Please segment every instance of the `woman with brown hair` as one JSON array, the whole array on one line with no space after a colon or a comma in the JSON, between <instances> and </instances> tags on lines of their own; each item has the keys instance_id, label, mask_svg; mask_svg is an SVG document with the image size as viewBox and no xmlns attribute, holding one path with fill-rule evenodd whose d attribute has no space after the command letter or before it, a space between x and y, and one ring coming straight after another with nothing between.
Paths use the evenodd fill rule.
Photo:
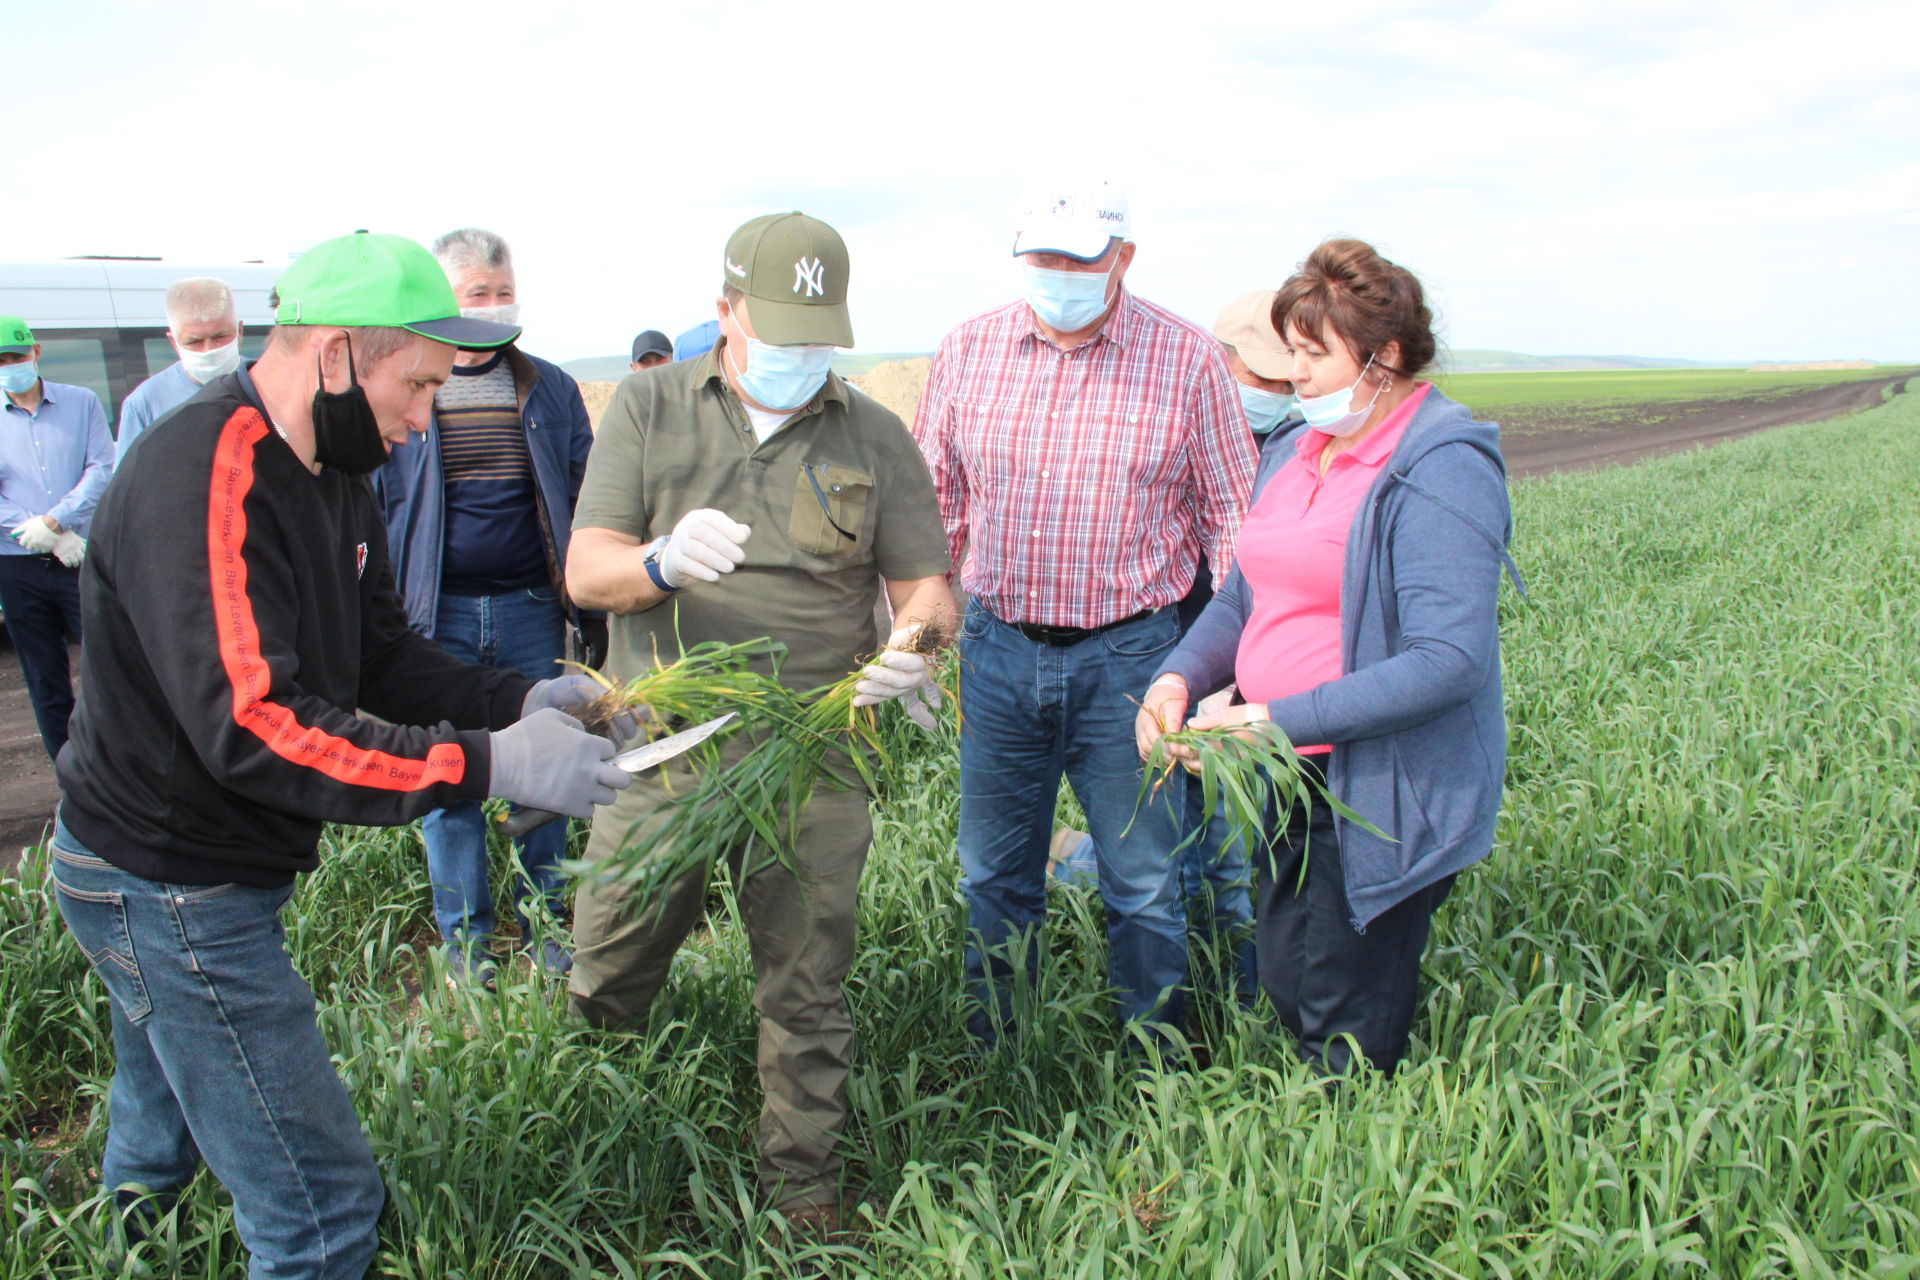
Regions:
<instances>
[{"instance_id":1,"label":"woman with brown hair","mask_svg":"<svg viewBox=\"0 0 1920 1280\"><path fill-rule=\"evenodd\" d=\"M1323 797L1271 818L1268 856L1255 858L1259 980L1306 1061L1322 1072L1346 1073L1360 1058L1390 1073L1404 1054L1416 1006L1418 969L1433 914L1460 871L1490 852L1506 752L1495 603L1512 523L1497 431L1417 377L1436 356L1432 319L1417 278L1358 240L1321 243L1275 296L1271 319L1286 343L1307 429L1248 511L1234 571L1147 690L1136 726L1141 754L1185 717L1190 702L1236 680L1244 703L1191 721L1194 728L1275 724L1298 749L1304 765L1378 832L1339 817Z\"/></svg>"}]
</instances>

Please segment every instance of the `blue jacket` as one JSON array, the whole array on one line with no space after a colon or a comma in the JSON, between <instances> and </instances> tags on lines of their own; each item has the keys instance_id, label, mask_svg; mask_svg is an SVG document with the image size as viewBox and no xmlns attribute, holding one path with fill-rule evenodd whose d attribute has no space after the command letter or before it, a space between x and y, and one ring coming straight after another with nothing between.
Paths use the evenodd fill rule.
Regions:
<instances>
[{"instance_id":1,"label":"blue jacket","mask_svg":"<svg viewBox=\"0 0 1920 1280\"><path fill-rule=\"evenodd\" d=\"M549 577L573 627L578 628L581 616L565 591L564 566L574 507L594 435L576 381L557 366L509 347L506 352L517 385L522 423L534 474L539 524L545 544ZM434 634L440 591L445 512L445 496L436 418L422 437L395 448L387 462L371 476L385 513L390 556L411 627L430 637Z\"/></svg>"},{"instance_id":2,"label":"blue jacket","mask_svg":"<svg viewBox=\"0 0 1920 1280\"><path fill-rule=\"evenodd\" d=\"M1506 737L1495 603L1503 567L1520 582L1507 551L1512 524L1497 425L1474 421L1467 409L1430 389L1356 514L1345 551L1341 597L1342 677L1267 705L1271 717L1292 741L1331 743L1328 778L1333 795L1385 833L1385 839L1346 819L1337 819L1351 923L1357 930L1411 894L1478 861L1490 852L1504 778ZM1252 591L1238 567L1162 669L1185 677L1196 699L1232 680L1240 635L1250 611Z\"/></svg>"}]
</instances>

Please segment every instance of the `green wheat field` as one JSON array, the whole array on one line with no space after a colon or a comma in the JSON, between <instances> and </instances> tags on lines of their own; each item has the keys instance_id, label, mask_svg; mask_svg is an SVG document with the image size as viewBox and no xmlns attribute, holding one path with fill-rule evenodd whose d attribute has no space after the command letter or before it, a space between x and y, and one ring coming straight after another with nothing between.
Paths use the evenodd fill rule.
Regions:
<instances>
[{"instance_id":1,"label":"green wheat field","mask_svg":"<svg viewBox=\"0 0 1920 1280\"><path fill-rule=\"evenodd\" d=\"M952 733L898 741L898 772L879 804L851 995L862 1036L849 1139L858 1231L824 1244L791 1240L753 1204L751 1138L758 1101L746 942L724 905L682 959L650 1029L596 1034L570 1021L560 989L523 969L494 996L449 995L433 967L424 861L416 832L339 829L287 914L288 947L320 997L322 1026L370 1134L390 1191L375 1275L433 1280L557 1277L1581 1277L1920 1277L1920 906L1916 906L1920 716L1920 394L1865 413L1625 468L1515 483L1516 555L1531 594L1502 601L1513 756L1495 854L1467 874L1437 919L1410 1063L1396 1079L1322 1088L1265 1018L1201 999L1186 1052L1146 1073L1129 1070L1102 991L1105 946L1095 898L1054 888L1047 967L1017 1050L976 1061L964 1036ZM57 919L37 855L0 886L0 1276L241 1277L245 1261L223 1193L204 1174L156 1236L119 1261L96 1180L110 1061L108 1003Z\"/></svg>"},{"instance_id":2,"label":"green wheat field","mask_svg":"<svg viewBox=\"0 0 1920 1280\"><path fill-rule=\"evenodd\" d=\"M1532 424L1548 424L1557 429L1665 420L1683 411L1723 411L1730 406L1761 405L1800 393L1853 382L1920 372L1910 367L1881 365L1862 369L1818 370L1680 369L1454 373L1437 375L1433 381L1445 394L1473 408L1478 416Z\"/></svg>"}]
</instances>

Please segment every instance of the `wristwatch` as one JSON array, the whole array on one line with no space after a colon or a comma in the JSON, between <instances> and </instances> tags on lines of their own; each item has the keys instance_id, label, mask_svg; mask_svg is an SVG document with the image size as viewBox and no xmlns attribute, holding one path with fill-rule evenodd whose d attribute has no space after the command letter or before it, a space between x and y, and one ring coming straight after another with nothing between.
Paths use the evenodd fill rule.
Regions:
<instances>
[{"instance_id":1,"label":"wristwatch","mask_svg":"<svg viewBox=\"0 0 1920 1280\"><path fill-rule=\"evenodd\" d=\"M670 540L670 535L662 535L649 544L645 552L643 564L650 579L657 588L663 592L671 593L680 589L667 581L660 560Z\"/></svg>"}]
</instances>

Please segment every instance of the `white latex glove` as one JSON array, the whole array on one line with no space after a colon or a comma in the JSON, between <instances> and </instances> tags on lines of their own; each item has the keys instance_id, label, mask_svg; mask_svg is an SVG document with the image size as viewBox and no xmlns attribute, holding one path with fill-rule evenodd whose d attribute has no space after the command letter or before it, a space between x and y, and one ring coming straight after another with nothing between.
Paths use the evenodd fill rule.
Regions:
<instances>
[{"instance_id":1,"label":"white latex glove","mask_svg":"<svg viewBox=\"0 0 1920 1280\"><path fill-rule=\"evenodd\" d=\"M1179 728L1187 712L1190 693L1185 678L1168 673L1152 682L1141 699L1141 705L1136 717L1136 745L1142 761L1148 759L1155 743L1167 733Z\"/></svg>"},{"instance_id":2,"label":"white latex glove","mask_svg":"<svg viewBox=\"0 0 1920 1280\"><path fill-rule=\"evenodd\" d=\"M57 537L53 547L53 553L64 566L77 569L83 561L86 551L86 540L70 529L62 531Z\"/></svg>"},{"instance_id":3,"label":"white latex glove","mask_svg":"<svg viewBox=\"0 0 1920 1280\"><path fill-rule=\"evenodd\" d=\"M17 543L30 552L37 554L44 554L52 552L59 536L42 516L35 516L15 527L12 532Z\"/></svg>"},{"instance_id":4,"label":"white latex glove","mask_svg":"<svg viewBox=\"0 0 1920 1280\"><path fill-rule=\"evenodd\" d=\"M722 574L730 572L744 560L744 543L750 535L750 527L733 521L720 511L706 507L689 512L675 526L659 560L661 574L670 585L677 588L692 580L716 582Z\"/></svg>"},{"instance_id":5,"label":"white latex glove","mask_svg":"<svg viewBox=\"0 0 1920 1280\"><path fill-rule=\"evenodd\" d=\"M884 649L863 669L855 686L854 707L873 705L892 699L900 699L903 711L917 724L931 732L935 727L934 712L941 704L938 688L931 683L931 670L926 657L896 648L910 643L922 624L917 623L891 633Z\"/></svg>"},{"instance_id":6,"label":"white latex glove","mask_svg":"<svg viewBox=\"0 0 1920 1280\"><path fill-rule=\"evenodd\" d=\"M1231 705L1236 685L1230 684L1224 688L1202 699L1194 705L1193 711L1196 716L1213 714L1224 710Z\"/></svg>"}]
</instances>

